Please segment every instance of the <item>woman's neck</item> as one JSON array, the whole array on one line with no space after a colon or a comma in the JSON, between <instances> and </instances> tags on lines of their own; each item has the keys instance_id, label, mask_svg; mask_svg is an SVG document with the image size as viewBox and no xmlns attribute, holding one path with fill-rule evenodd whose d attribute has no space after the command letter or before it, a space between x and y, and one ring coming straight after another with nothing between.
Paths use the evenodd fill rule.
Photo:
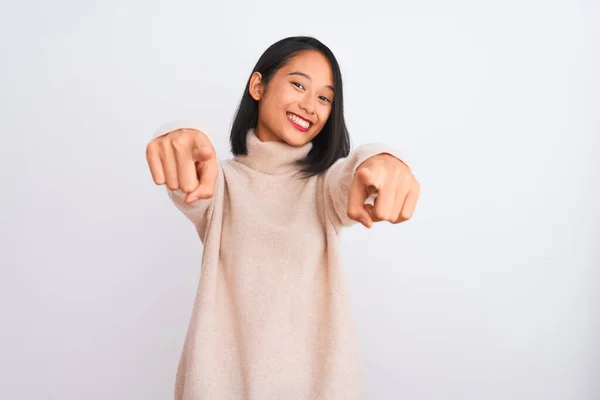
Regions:
<instances>
[{"instance_id":1,"label":"woman's neck","mask_svg":"<svg viewBox=\"0 0 600 400\"><path fill-rule=\"evenodd\" d=\"M278 175L298 172L299 168L297 162L305 158L313 146L311 141L302 146L298 147L292 146L282 141L264 140L259 139L254 129L250 129L246 138L247 154L243 156L236 156L235 160L257 171L271 175Z\"/></svg>"}]
</instances>

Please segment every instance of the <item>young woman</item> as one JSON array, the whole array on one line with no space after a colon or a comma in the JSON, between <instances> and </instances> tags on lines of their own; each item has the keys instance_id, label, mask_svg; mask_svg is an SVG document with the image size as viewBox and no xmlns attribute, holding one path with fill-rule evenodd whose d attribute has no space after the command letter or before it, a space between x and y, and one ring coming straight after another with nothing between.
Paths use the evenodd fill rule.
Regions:
<instances>
[{"instance_id":1,"label":"young woman","mask_svg":"<svg viewBox=\"0 0 600 400\"><path fill-rule=\"evenodd\" d=\"M177 206L195 225L204 247L200 284L177 373L175 399L232 399L349 400L362 398L359 353L339 251L338 237L341 229L359 221L368 228L376 221L402 222L412 217L419 195L419 183L394 149L376 144L362 146L351 152L343 112L342 78L336 59L328 47L312 37L291 37L272 44L259 59L251 74L233 123L230 136L233 159L218 161L208 136L196 126L172 126L160 130L147 148L147 158L155 184L167 186L169 195Z\"/></svg>"}]
</instances>

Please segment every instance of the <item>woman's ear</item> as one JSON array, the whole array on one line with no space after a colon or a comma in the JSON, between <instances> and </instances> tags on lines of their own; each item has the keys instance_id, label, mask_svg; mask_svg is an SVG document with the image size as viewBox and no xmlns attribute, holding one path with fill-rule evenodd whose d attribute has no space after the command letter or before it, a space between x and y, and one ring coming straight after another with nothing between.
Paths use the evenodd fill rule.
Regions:
<instances>
[{"instance_id":1,"label":"woman's ear","mask_svg":"<svg viewBox=\"0 0 600 400\"><path fill-rule=\"evenodd\" d=\"M250 96L255 100L258 101L260 100L264 92L262 80L262 74L258 72L254 72L250 78L249 91Z\"/></svg>"}]
</instances>

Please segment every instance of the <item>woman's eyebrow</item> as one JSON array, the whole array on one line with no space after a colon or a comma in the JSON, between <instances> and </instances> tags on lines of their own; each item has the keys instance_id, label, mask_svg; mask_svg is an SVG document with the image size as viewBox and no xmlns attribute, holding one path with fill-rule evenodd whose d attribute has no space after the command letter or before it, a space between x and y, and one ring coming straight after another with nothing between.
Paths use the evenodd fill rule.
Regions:
<instances>
[{"instance_id":1,"label":"woman's eyebrow","mask_svg":"<svg viewBox=\"0 0 600 400\"><path fill-rule=\"evenodd\" d=\"M311 80L311 77L307 74L303 72L297 71L293 71L295 72L288 73L288 75L296 75L304 77L309 80ZM335 93L335 88L329 85L327 85L325 86L331 90L331 91Z\"/></svg>"}]
</instances>

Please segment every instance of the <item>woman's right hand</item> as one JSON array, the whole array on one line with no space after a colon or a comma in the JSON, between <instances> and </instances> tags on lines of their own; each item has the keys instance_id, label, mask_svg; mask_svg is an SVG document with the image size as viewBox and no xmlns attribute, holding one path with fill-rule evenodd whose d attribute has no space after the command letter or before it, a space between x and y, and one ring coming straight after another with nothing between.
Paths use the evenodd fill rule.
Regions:
<instances>
[{"instance_id":1,"label":"woman's right hand","mask_svg":"<svg viewBox=\"0 0 600 400\"><path fill-rule=\"evenodd\" d=\"M185 202L189 204L199 199L208 199L213 196L218 175L218 163L215 152L211 142L203 132L193 129L178 129L161 136L149 143L146 150L146 156L154 182L158 185L166 184L171 191L180 190L186 194Z\"/></svg>"}]
</instances>

